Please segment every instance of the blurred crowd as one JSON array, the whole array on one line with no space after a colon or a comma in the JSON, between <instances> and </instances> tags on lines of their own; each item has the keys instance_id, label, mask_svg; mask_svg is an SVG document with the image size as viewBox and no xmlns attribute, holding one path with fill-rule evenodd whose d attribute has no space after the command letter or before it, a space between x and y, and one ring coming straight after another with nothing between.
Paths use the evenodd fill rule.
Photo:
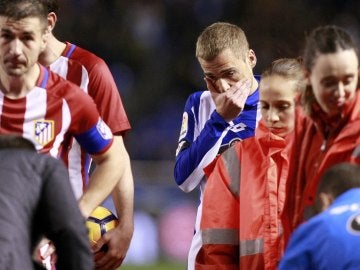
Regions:
<instances>
[{"instance_id":1,"label":"blurred crowd","mask_svg":"<svg viewBox=\"0 0 360 270\"><path fill-rule=\"evenodd\" d=\"M60 36L92 51L105 59L109 65L119 87L133 129L128 135L126 143L132 159L151 160L170 160L174 159L177 140L179 135L182 112L185 100L189 93L205 88L201 70L194 56L196 38L203 28L216 21L225 21L237 24L246 32L250 45L256 52L259 61L254 72L259 74L273 59L280 57L295 57L300 55L305 35L312 28L316 26L331 23L346 27L360 41L360 2L355 0L295 0L291 1L285 0L268 1L254 0L95 0L63 0L60 12L61 23L59 23L56 30Z\"/></svg>"}]
</instances>

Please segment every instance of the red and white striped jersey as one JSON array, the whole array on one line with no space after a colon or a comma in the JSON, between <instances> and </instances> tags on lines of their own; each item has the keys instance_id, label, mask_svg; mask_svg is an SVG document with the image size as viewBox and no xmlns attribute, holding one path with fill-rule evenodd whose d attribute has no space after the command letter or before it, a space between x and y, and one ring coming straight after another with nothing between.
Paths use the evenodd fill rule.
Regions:
<instances>
[{"instance_id":1,"label":"red and white striped jersey","mask_svg":"<svg viewBox=\"0 0 360 270\"><path fill-rule=\"evenodd\" d=\"M48 153L54 157L61 158L68 166L68 154L71 147L72 138L75 138L88 153L93 154L99 154L105 152L111 145L113 136L107 125L101 120L94 101L77 86L40 65L40 75L36 85L25 97L18 99L11 99L6 97L1 90L0 95L0 134L7 134L11 133L20 134L34 143L39 153Z\"/></svg>"},{"instance_id":2,"label":"red and white striped jersey","mask_svg":"<svg viewBox=\"0 0 360 270\"><path fill-rule=\"evenodd\" d=\"M114 134L122 134L131 128L121 99L120 94L109 68L103 60L94 54L73 44L66 42L66 47L63 53L55 62L50 65L50 69L54 72L58 73L60 76L76 84L93 98L94 101L102 118L110 128Z\"/></svg>"},{"instance_id":3,"label":"red and white striped jersey","mask_svg":"<svg viewBox=\"0 0 360 270\"><path fill-rule=\"evenodd\" d=\"M113 134L121 135L131 128L116 84L109 69L104 61L94 54L73 44L66 42L66 48L60 57L50 65L50 69L66 79L76 84L93 98L101 117L110 128ZM74 140L68 157L69 163L69 172L71 181L77 197L81 195L84 188L81 184L89 182L87 173L90 166L90 157ZM81 182L77 181L80 175L84 178Z\"/></svg>"}]
</instances>

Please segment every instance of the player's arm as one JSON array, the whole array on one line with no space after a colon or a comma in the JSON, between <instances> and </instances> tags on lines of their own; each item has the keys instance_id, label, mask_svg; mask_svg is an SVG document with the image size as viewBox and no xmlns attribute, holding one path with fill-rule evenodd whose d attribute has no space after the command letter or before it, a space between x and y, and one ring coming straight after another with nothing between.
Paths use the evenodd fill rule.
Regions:
<instances>
[{"instance_id":1,"label":"player's arm","mask_svg":"<svg viewBox=\"0 0 360 270\"><path fill-rule=\"evenodd\" d=\"M90 178L89 184L81 197L79 201L79 205L82 212L85 217L88 217L95 207L101 204L119 182L122 183L130 180L124 179L126 164L128 161L128 156L118 154L122 152L122 143L118 140L113 140L112 143L105 153L91 155L96 167Z\"/></svg>"},{"instance_id":2,"label":"player's arm","mask_svg":"<svg viewBox=\"0 0 360 270\"><path fill-rule=\"evenodd\" d=\"M215 110L211 115L210 119L206 123L204 127L195 139L195 132L199 129L195 111L200 101L200 93L198 92L189 97L186 103L184 113L178 147L176 153L174 172L175 181L184 192L189 192L196 188L204 177L203 168L207 166L217 155L221 145L222 139L226 134L229 125Z\"/></svg>"},{"instance_id":3,"label":"player's arm","mask_svg":"<svg viewBox=\"0 0 360 270\"><path fill-rule=\"evenodd\" d=\"M114 269L120 266L125 257L131 241L134 229L133 214L133 207L134 193L133 178L130 163L130 159L124 145L122 136L114 136L114 140L120 144L119 155L123 156L124 168L124 172L121 181L116 184L112 192L112 196L119 220L118 226L114 229L106 233L97 243L93 248L95 255L95 265L101 269ZM106 253L99 256L96 254L105 243L108 247L108 251Z\"/></svg>"},{"instance_id":4,"label":"player's arm","mask_svg":"<svg viewBox=\"0 0 360 270\"><path fill-rule=\"evenodd\" d=\"M121 150L118 154L123 156L126 160L123 180L116 185L112 192L112 197L119 219L119 223L115 229L108 232L99 240L97 245L93 247L95 254L95 263L97 267L113 269L119 267L124 259L130 244L132 237L134 228L133 219L133 209L134 191L130 160L124 144L122 136L130 127L121 99L120 94L113 77L106 63L100 58L96 58L96 64L90 66L89 77L88 93L93 99L98 108L100 115L110 128L114 135L114 140L119 140L121 146ZM107 252L100 255L97 252L105 243L108 248Z\"/></svg>"},{"instance_id":5,"label":"player's arm","mask_svg":"<svg viewBox=\"0 0 360 270\"><path fill-rule=\"evenodd\" d=\"M122 150L122 141L114 140L113 135L110 129L100 117L95 104L93 100L79 88L71 83L72 90L67 100L70 109L73 113L71 129L70 130L80 145L91 157L96 166L95 169L91 175L87 186L79 200L79 207L86 219L96 207L101 204L112 191L115 186L119 181L123 181L123 177L128 156L119 154Z\"/></svg>"}]
</instances>

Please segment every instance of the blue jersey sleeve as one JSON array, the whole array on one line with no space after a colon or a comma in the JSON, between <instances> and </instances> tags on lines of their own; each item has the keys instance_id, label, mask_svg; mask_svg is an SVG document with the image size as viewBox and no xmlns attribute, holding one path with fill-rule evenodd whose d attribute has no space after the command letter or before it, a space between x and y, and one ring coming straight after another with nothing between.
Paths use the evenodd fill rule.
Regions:
<instances>
[{"instance_id":1,"label":"blue jersey sleeve","mask_svg":"<svg viewBox=\"0 0 360 270\"><path fill-rule=\"evenodd\" d=\"M75 137L79 144L85 149L87 153L92 154L100 154L106 151L110 146L112 142L113 138L112 132L109 128L103 121L104 120L99 119L97 123L91 128L87 131L77 135Z\"/></svg>"},{"instance_id":2,"label":"blue jersey sleeve","mask_svg":"<svg viewBox=\"0 0 360 270\"><path fill-rule=\"evenodd\" d=\"M213 161L219 153L231 146L235 141L244 139L254 135L256 124L260 118L260 114L258 104L259 97L258 90L257 90L247 98L244 109L237 118L228 123L216 112L216 108L209 91L197 92L193 93L187 100L184 111L182 124L178 146L176 153L174 176L176 182L183 191L190 192L199 185L204 178L204 173L203 169Z\"/></svg>"},{"instance_id":3,"label":"blue jersey sleeve","mask_svg":"<svg viewBox=\"0 0 360 270\"><path fill-rule=\"evenodd\" d=\"M204 175L202 168L212 161L216 156L220 147L221 140L220 139L229 125L216 111L214 107L209 106L208 111L210 117L206 115L207 120L203 128L200 127L201 117L205 116L198 112L201 105L201 95L205 92L196 92L189 97L185 105L182 124L176 158L174 172L175 181L184 191L188 192L194 189L200 182ZM202 162L204 166L201 166Z\"/></svg>"}]
</instances>

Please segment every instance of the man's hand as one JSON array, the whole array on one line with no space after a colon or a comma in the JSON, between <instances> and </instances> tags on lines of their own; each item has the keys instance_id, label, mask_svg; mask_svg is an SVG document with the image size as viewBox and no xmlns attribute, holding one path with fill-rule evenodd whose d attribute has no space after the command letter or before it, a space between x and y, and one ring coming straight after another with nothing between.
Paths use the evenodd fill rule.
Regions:
<instances>
[{"instance_id":1,"label":"man's hand","mask_svg":"<svg viewBox=\"0 0 360 270\"><path fill-rule=\"evenodd\" d=\"M251 80L245 78L239 81L225 90L221 87L217 87L210 79L206 78L205 77L205 81L214 101L216 108L217 113L221 115L227 122L231 121L237 117L242 111L244 107L247 98L251 90Z\"/></svg>"},{"instance_id":2,"label":"man's hand","mask_svg":"<svg viewBox=\"0 0 360 270\"><path fill-rule=\"evenodd\" d=\"M33 257L34 260L41 265L42 265L48 269L52 269L52 266L54 266L57 260L57 257L55 251L55 247L50 240L45 237L43 237L34 250Z\"/></svg>"},{"instance_id":3,"label":"man's hand","mask_svg":"<svg viewBox=\"0 0 360 270\"><path fill-rule=\"evenodd\" d=\"M103 236L93 247L96 269L101 270L113 270L118 268L122 263L125 257L130 244L134 229L133 208L134 187L129 155L128 154L123 143L123 138L120 136L114 136L114 141L118 146L116 154L117 156L121 157L122 171L120 179L112 191L112 197L119 220L117 227L103 235ZM104 244L106 247L105 251L101 248Z\"/></svg>"},{"instance_id":4,"label":"man's hand","mask_svg":"<svg viewBox=\"0 0 360 270\"><path fill-rule=\"evenodd\" d=\"M94 257L96 269L101 270L114 270L118 268L122 263L125 257L130 244L133 233L133 226L123 226L122 227L120 223L116 228L107 232L92 248L94 253Z\"/></svg>"}]
</instances>

